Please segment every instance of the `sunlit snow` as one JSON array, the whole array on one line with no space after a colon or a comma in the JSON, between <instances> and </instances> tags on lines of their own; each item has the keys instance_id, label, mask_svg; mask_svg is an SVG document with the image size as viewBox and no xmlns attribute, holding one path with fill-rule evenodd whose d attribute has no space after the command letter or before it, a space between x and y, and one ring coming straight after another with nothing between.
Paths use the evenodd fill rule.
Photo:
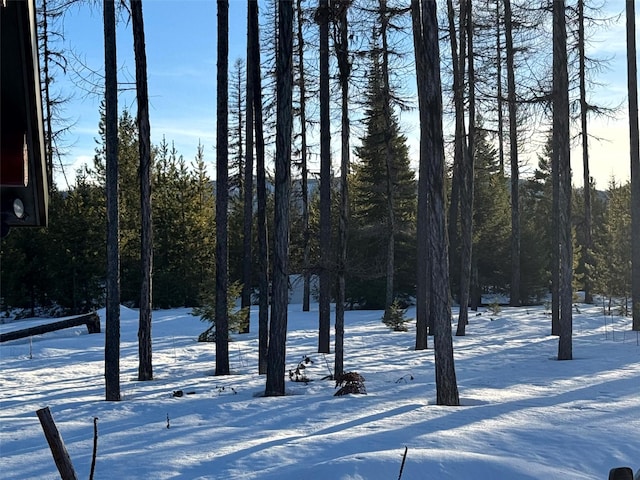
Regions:
<instances>
[{"instance_id":1,"label":"sunlit snow","mask_svg":"<svg viewBox=\"0 0 640 480\"><path fill-rule=\"evenodd\" d=\"M578 304L574 316L573 361L556 361L558 338L550 335L550 316L544 307L503 308L497 315L485 310L470 318L466 337L454 337L456 369L462 407L436 406L432 338L427 351L414 351L415 324L405 333L392 332L381 323L382 311L346 311L345 370L363 374L368 394L334 397L335 383L322 379L333 371L333 355L317 354L317 306L304 313L299 304L290 305L286 368L294 368L306 354L315 362L306 370L310 383L287 382L287 397L263 398L265 377L257 375L257 309L252 310L252 333L234 336L230 348L231 376L214 376L215 345L196 342L197 335L207 327L187 309L153 311L153 382L137 382L137 311L121 308L121 402L104 402L104 333L88 335L84 326L0 344L0 479L49 479L60 478L35 411L49 406L80 479L89 477L93 444L93 417L98 417L98 443L95 479L240 479L317 480L398 479L405 446L408 450L401 480L436 479L607 479L610 468L624 466L640 470L640 350L638 332L632 332L630 318L604 315L601 307ZM41 321L32 319L0 325L2 333ZM171 395L179 389L186 393L181 398Z\"/></svg>"}]
</instances>

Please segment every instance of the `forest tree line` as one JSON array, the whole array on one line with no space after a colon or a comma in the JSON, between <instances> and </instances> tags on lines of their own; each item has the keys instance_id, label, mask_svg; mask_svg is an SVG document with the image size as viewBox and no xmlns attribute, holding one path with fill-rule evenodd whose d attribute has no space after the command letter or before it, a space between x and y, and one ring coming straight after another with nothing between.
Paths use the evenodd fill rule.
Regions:
<instances>
[{"instance_id":1,"label":"forest tree line","mask_svg":"<svg viewBox=\"0 0 640 480\"><path fill-rule=\"evenodd\" d=\"M51 220L48 229L15 229L2 243L2 309L25 309L28 316L40 311L62 314L82 313L104 306L104 293L106 231L104 158L101 148L96 154L95 167L79 172L70 191L53 190L50 207ZM201 307L204 293L212 291L215 266L215 217L214 213L215 183L206 171L204 147L200 144L197 156L188 161L166 141L153 148L154 308ZM592 184L594 239L591 264L581 247L585 232L581 212L584 207L583 188L574 188L572 229L574 233L575 291L583 290L583 272L590 271L596 294L625 300L620 306L626 305L631 293L631 239L630 182L621 183L612 178L606 191L596 190ZM472 305L479 305L481 295L508 297L510 276L510 223L509 180L500 171L498 154L487 133L481 132L476 151ZM372 160L356 165L349 181L352 198L352 224L346 300L348 308L384 309L384 250L380 246L386 237L378 217L383 199L375 199L375 185L381 184L384 173ZM550 293L551 192L550 147L539 153L537 170L520 184L523 225L522 263L523 295L526 304L541 303ZM125 110L119 122L121 181L122 304L138 308L140 275L137 154L137 132L133 117ZM405 220L399 242L395 296L407 305L415 295L415 263L417 186L414 173L406 161L403 181L395 190L405 196L397 215ZM242 198L237 189L231 196L229 223L229 267L231 283L242 282ZM292 274L303 274L304 229L302 220L300 181L298 177L293 183L290 262ZM316 182L311 182L310 227L312 274L318 263L319 194ZM332 226L332 245L337 243L337 223ZM452 269L460 262L457 251L452 257ZM454 279L451 286L454 298L458 287ZM258 289L255 279L251 288Z\"/></svg>"},{"instance_id":2,"label":"forest tree line","mask_svg":"<svg viewBox=\"0 0 640 480\"><path fill-rule=\"evenodd\" d=\"M632 181L621 186L612 179L606 192L596 192L589 170L589 120L594 114L616 114L606 106L595 104L588 94L604 64L586 54L589 36L595 28L605 28L608 20L590 0L532 2L467 0L272 1L247 3L247 56L229 71L229 1L217 1L217 30L215 183L208 177L202 144L195 159L184 159L167 140L151 146L142 1L118 2L119 17L130 18L135 52L137 114L119 110L116 35L116 1L103 1L105 50L104 99L94 166L79 173L72 188L52 191L49 230L16 232L2 242L2 300L4 308L56 308L70 313L106 306L105 374L107 400L119 400L119 304L139 307L139 380L151 380L151 309L180 306L212 307L216 333L216 375L229 375L228 344L230 293L241 288L241 307L258 300L259 373L267 373L265 395L283 395L289 274L304 276L304 310L309 310L311 275L318 276L318 353L330 353L330 302L335 301L335 376L343 375L344 308L381 308L387 321L401 304L416 303L416 350L426 349L427 332L434 334L437 404L459 405L453 358L451 300L474 308L485 294L507 294L511 306L536 303L551 293L552 333L559 336L558 360L571 360L573 294L582 289L588 302L597 294L610 298L632 296L633 329L640 329L640 246L638 148L634 2L626 2ZM412 109L418 109L420 148L412 159L400 115ZM582 141L584 189L573 189L570 150L575 132ZM49 27L68 3L41 2L41 25ZM49 165L57 153L53 120L46 136ZM538 150L535 174L523 176L524 157ZM465 335L469 309L461 307L456 335ZM47 34L43 32L43 64L61 56L47 47ZM311 155L319 158L318 188L310 168ZM333 154L332 132L339 131L340 156ZM49 86L53 69L44 68L42 85ZM58 105L44 89L45 105ZM450 119L451 131L443 131L444 119ZM55 108L44 114L53 119Z\"/></svg>"}]
</instances>

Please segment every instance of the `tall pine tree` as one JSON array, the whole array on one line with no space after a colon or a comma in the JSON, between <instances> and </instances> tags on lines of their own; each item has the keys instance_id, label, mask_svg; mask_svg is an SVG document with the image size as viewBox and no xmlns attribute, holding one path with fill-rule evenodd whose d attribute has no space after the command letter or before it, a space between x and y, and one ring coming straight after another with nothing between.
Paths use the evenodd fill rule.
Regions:
<instances>
[{"instance_id":1,"label":"tall pine tree","mask_svg":"<svg viewBox=\"0 0 640 480\"><path fill-rule=\"evenodd\" d=\"M384 105L388 100L381 89L382 77L381 63L374 52L366 93L365 134L356 150L356 155L359 161L354 164L352 216L352 224L348 242L355 247L350 249L350 279L347 295L351 301L362 304L368 308L384 308L387 270L388 238L393 233L395 243L394 298L413 292L415 265L415 243L416 183L414 173L410 167L406 137L401 133L397 118L392 113L389 119L384 119L385 111L391 111L390 105ZM388 190L393 192L394 232L389 231ZM389 170L386 164L386 136L390 137L392 163ZM391 190L386 187L389 174L392 182Z\"/></svg>"}]
</instances>

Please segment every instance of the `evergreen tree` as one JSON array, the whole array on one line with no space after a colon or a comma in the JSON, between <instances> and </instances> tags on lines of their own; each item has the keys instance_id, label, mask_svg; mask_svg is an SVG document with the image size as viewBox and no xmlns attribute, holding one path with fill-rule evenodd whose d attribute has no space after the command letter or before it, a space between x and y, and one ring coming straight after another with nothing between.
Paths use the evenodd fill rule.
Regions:
<instances>
[{"instance_id":1,"label":"evergreen tree","mask_svg":"<svg viewBox=\"0 0 640 480\"><path fill-rule=\"evenodd\" d=\"M479 127L475 155L476 160L475 165L474 212L474 225L471 306L477 306L480 302L480 296L482 292L507 293L505 286L509 284L510 278L510 265L509 260L510 250L510 214L509 193L505 179L501 172L498 153L488 137L488 132Z\"/></svg>"},{"instance_id":2,"label":"evergreen tree","mask_svg":"<svg viewBox=\"0 0 640 480\"><path fill-rule=\"evenodd\" d=\"M394 297L411 294L414 290L415 266L415 248L416 180L410 166L406 137L401 133L395 114L389 119L391 128L387 131L384 116L384 97L381 93L381 71L379 63L374 58L369 77L369 84L365 94L367 103L365 125L365 134L356 150L356 155L359 161L353 165L352 202L352 223L349 236L350 252L347 297L351 302L359 303L369 308L384 308L389 229L387 184L387 175L391 173L395 224L395 266ZM387 171L385 137L390 135L393 161L391 172Z\"/></svg>"},{"instance_id":3,"label":"evergreen tree","mask_svg":"<svg viewBox=\"0 0 640 480\"><path fill-rule=\"evenodd\" d=\"M190 167L172 146L170 150L164 139L156 151L154 179L154 200L156 207L154 211L154 306L160 308L168 308L180 306L194 306L199 304L203 289L212 290L206 283L210 280L213 274L214 250L214 238L210 233L214 227L212 184L207 175L204 163L203 146L199 145L195 160Z\"/></svg>"},{"instance_id":4,"label":"evergreen tree","mask_svg":"<svg viewBox=\"0 0 640 480\"><path fill-rule=\"evenodd\" d=\"M139 156L138 151L138 133L135 120L126 109L119 117L117 135L118 143L118 198L120 241L120 297L122 303L136 307L139 303L140 281L141 277L140 264L140 195L138 175ZM105 159L106 155L104 145L98 147L94 160L94 169L88 173L94 176L101 185L106 185ZM105 120L99 124L100 134L104 142L105 134Z\"/></svg>"},{"instance_id":5,"label":"evergreen tree","mask_svg":"<svg viewBox=\"0 0 640 480\"><path fill-rule=\"evenodd\" d=\"M522 205L522 254L521 258L522 266L522 280L521 289L523 301L527 303L540 301L543 296L549 292L551 277L552 253L552 223L551 219L552 199L551 160L551 144L549 140L538 157L538 167L534 173L533 177L525 181L521 189Z\"/></svg>"},{"instance_id":6,"label":"evergreen tree","mask_svg":"<svg viewBox=\"0 0 640 480\"><path fill-rule=\"evenodd\" d=\"M37 308L49 305L48 290L53 279L52 275L53 271L49 269L50 247L47 229L16 228L11 230L10 235L2 239L0 246L0 294L3 304L3 308L20 308L25 309L28 316L35 316ZM59 195L54 192L51 198L52 208L58 201Z\"/></svg>"},{"instance_id":7,"label":"evergreen tree","mask_svg":"<svg viewBox=\"0 0 640 480\"><path fill-rule=\"evenodd\" d=\"M612 180L607 191L608 201L603 221L598 224L594 232L594 291L610 298L615 297L625 298L624 307L626 313L626 301L631 295L631 209L631 184L618 185Z\"/></svg>"},{"instance_id":8,"label":"evergreen tree","mask_svg":"<svg viewBox=\"0 0 640 480\"><path fill-rule=\"evenodd\" d=\"M60 313L69 314L80 314L104 306L105 251L106 233L104 189L91 183L85 172L78 172L75 185L69 192L54 192L50 198L50 221L47 236L51 251L47 256L47 270L55 273L56 280L49 286L48 295L55 304L62 308Z\"/></svg>"},{"instance_id":9,"label":"evergreen tree","mask_svg":"<svg viewBox=\"0 0 640 480\"><path fill-rule=\"evenodd\" d=\"M175 146L170 147L164 138L155 150L154 173L154 202L156 206L153 212L154 240L154 301L157 307L164 308L183 306L177 302L182 288L175 289L175 282L178 272L174 271L173 266L176 260L174 248L184 249L184 239L182 235L182 229L177 228L177 222L181 221L185 211L180 204L180 199L177 193L178 186L182 181L178 174L177 153Z\"/></svg>"}]
</instances>

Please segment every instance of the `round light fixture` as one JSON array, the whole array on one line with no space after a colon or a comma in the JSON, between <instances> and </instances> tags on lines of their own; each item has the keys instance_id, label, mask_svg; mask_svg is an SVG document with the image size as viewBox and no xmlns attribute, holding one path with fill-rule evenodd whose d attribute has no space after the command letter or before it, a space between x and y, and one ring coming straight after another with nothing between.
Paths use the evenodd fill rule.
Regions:
<instances>
[{"instance_id":1,"label":"round light fixture","mask_svg":"<svg viewBox=\"0 0 640 480\"><path fill-rule=\"evenodd\" d=\"M19 219L20 219L24 218L25 214L25 210L24 205L21 199L17 198L13 200L13 209L15 216Z\"/></svg>"}]
</instances>

